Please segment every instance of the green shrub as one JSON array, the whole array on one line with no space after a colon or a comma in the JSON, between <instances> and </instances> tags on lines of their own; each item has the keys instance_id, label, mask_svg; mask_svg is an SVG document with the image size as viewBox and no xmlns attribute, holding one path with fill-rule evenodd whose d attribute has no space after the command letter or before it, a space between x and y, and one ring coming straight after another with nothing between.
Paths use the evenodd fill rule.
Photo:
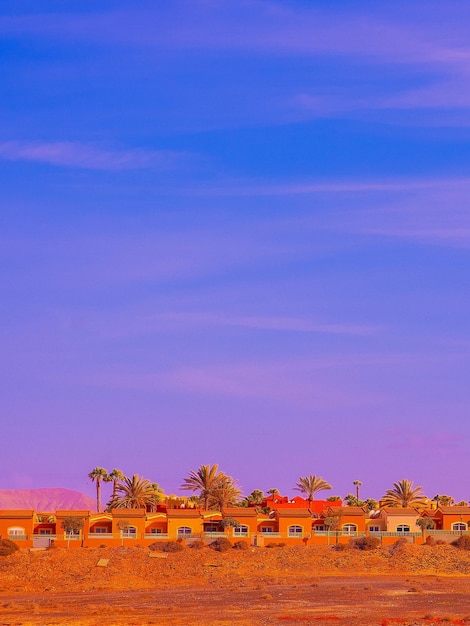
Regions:
<instances>
[{"instance_id":1,"label":"green shrub","mask_svg":"<svg viewBox=\"0 0 470 626\"><path fill-rule=\"evenodd\" d=\"M155 542L150 545L149 549L153 551L172 552L176 552L181 551L184 549L182 544L176 541L167 541L165 542Z\"/></svg>"},{"instance_id":2,"label":"green shrub","mask_svg":"<svg viewBox=\"0 0 470 626\"><path fill-rule=\"evenodd\" d=\"M236 542L235 542L233 546L233 549L244 550L248 550L249 548L249 543L244 540L240 540Z\"/></svg>"},{"instance_id":3,"label":"green shrub","mask_svg":"<svg viewBox=\"0 0 470 626\"><path fill-rule=\"evenodd\" d=\"M7 556L14 553L15 552L19 549L18 545L12 541L8 539L0 539L0 556Z\"/></svg>"},{"instance_id":4,"label":"green shrub","mask_svg":"<svg viewBox=\"0 0 470 626\"><path fill-rule=\"evenodd\" d=\"M462 535L452 542L451 545L460 549L466 550L470 550L470 536L466 535Z\"/></svg>"},{"instance_id":5,"label":"green shrub","mask_svg":"<svg viewBox=\"0 0 470 626\"><path fill-rule=\"evenodd\" d=\"M351 548L365 551L374 550L380 547L381 543L380 539L376 537L367 536L365 537L361 537L350 540L350 546Z\"/></svg>"},{"instance_id":6,"label":"green shrub","mask_svg":"<svg viewBox=\"0 0 470 626\"><path fill-rule=\"evenodd\" d=\"M227 538L222 537L217 539L209 544L209 547L215 551L224 552L231 549L232 548L232 544L231 543Z\"/></svg>"}]
</instances>

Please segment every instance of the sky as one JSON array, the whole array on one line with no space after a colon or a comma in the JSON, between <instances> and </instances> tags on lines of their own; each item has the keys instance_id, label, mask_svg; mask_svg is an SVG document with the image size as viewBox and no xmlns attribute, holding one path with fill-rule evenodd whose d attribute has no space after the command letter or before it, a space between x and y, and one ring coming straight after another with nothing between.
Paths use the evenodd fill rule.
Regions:
<instances>
[{"instance_id":1,"label":"sky","mask_svg":"<svg viewBox=\"0 0 470 626\"><path fill-rule=\"evenodd\" d=\"M1 422L0 489L67 487L93 495L94 487L86 476L96 466L142 475L175 494L191 469L212 463L239 480L245 494L275 487L289 496L300 476L320 475L334 486L324 496L354 493L353 480L362 480L361 496L378 498L404 477L423 487L429 497L442 493L469 500L470 402L470 77L469 4L455 0L423 2L294 0L172 0L168 2L109 0L3 0L0 7L0 338Z\"/></svg>"}]
</instances>

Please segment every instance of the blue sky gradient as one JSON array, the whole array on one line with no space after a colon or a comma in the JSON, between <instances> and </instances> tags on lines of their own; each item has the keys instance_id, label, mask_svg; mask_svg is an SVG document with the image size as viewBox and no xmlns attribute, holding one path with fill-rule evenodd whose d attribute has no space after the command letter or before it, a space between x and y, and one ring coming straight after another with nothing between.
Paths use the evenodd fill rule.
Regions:
<instances>
[{"instance_id":1,"label":"blue sky gradient","mask_svg":"<svg viewBox=\"0 0 470 626\"><path fill-rule=\"evenodd\" d=\"M212 462L239 479L245 491L275 487L289 494L300 475L321 474L340 496L353 491L352 480L363 480L363 495L378 498L396 481L407 477L423 487L430 497L443 492L468 500L466 461L469 451L470 175L470 52L468 32L469 6L459 2L393 3L221 1L123 2L19 2L4 0L0 9L0 182L1 186L0 247L1 412L4 449L0 462L0 488L63 486L93 493L86 474L97 465L143 474L175 493L189 469Z\"/></svg>"}]
</instances>

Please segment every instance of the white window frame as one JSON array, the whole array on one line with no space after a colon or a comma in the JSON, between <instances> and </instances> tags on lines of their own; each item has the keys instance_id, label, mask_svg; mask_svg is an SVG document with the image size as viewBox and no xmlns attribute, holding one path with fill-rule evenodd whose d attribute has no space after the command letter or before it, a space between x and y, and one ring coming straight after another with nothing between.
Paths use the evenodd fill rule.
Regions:
<instances>
[{"instance_id":1,"label":"white window frame","mask_svg":"<svg viewBox=\"0 0 470 626\"><path fill-rule=\"evenodd\" d=\"M411 531L410 525L406 524L399 524L396 528L396 532L399 533L404 533L402 534L410 533Z\"/></svg>"},{"instance_id":2,"label":"white window frame","mask_svg":"<svg viewBox=\"0 0 470 626\"><path fill-rule=\"evenodd\" d=\"M351 535L356 534L358 530L358 526L355 524L351 523L347 523L342 526L342 530L343 534Z\"/></svg>"}]
</instances>

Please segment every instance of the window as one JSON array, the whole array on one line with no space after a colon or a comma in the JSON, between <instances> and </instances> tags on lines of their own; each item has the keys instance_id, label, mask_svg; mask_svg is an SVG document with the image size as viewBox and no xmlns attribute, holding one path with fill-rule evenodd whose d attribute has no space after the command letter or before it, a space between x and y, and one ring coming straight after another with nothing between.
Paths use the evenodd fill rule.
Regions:
<instances>
[{"instance_id":1,"label":"window","mask_svg":"<svg viewBox=\"0 0 470 626\"><path fill-rule=\"evenodd\" d=\"M177 530L177 534L180 535L190 535L192 532L191 528L187 527L179 527Z\"/></svg>"},{"instance_id":2,"label":"window","mask_svg":"<svg viewBox=\"0 0 470 626\"><path fill-rule=\"evenodd\" d=\"M121 537L124 538L136 538L137 532L137 531L136 527L130 526L123 528L121 532Z\"/></svg>"},{"instance_id":3,"label":"window","mask_svg":"<svg viewBox=\"0 0 470 626\"><path fill-rule=\"evenodd\" d=\"M346 524L342 526L343 532L343 533L348 534L355 534L357 531L357 525L353 524Z\"/></svg>"},{"instance_id":4,"label":"window","mask_svg":"<svg viewBox=\"0 0 470 626\"><path fill-rule=\"evenodd\" d=\"M327 528L323 525L317 525L312 527L312 529L315 531L325 531L326 529Z\"/></svg>"},{"instance_id":5,"label":"window","mask_svg":"<svg viewBox=\"0 0 470 626\"><path fill-rule=\"evenodd\" d=\"M42 535L50 535L52 534L51 529L47 528L41 528L43 529L39 529L39 534Z\"/></svg>"},{"instance_id":6,"label":"window","mask_svg":"<svg viewBox=\"0 0 470 626\"><path fill-rule=\"evenodd\" d=\"M271 533L273 532L273 528L272 526L268 526L266 527L261 527L261 530L260 528L261 533Z\"/></svg>"},{"instance_id":7,"label":"window","mask_svg":"<svg viewBox=\"0 0 470 626\"><path fill-rule=\"evenodd\" d=\"M401 524L396 527L396 531L399 532L406 533L410 532L410 526L405 524Z\"/></svg>"},{"instance_id":8,"label":"window","mask_svg":"<svg viewBox=\"0 0 470 626\"><path fill-rule=\"evenodd\" d=\"M21 536L25 535L25 529L21 527L12 527L8 529L8 534L11 536Z\"/></svg>"},{"instance_id":9,"label":"window","mask_svg":"<svg viewBox=\"0 0 470 626\"><path fill-rule=\"evenodd\" d=\"M153 527L151 528L150 529L150 533L153 534L162 534L163 532L162 528Z\"/></svg>"},{"instance_id":10,"label":"window","mask_svg":"<svg viewBox=\"0 0 470 626\"><path fill-rule=\"evenodd\" d=\"M459 531L465 531L467 530L467 526L465 523L461 522L457 522L452 524L452 530Z\"/></svg>"},{"instance_id":11,"label":"window","mask_svg":"<svg viewBox=\"0 0 470 626\"><path fill-rule=\"evenodd\" d=\"M369 532L380 532L380 527L378 526L369 526Z\"/></svg>"},{"instance_id":12,"label":"window","mask_svg":"<svg viewBox=\"0 0 470 626\"><path fill-rule=\"evenodd\" d=\"M103 526L93 527L93 532L96 533L101 534L105 534L109 532L109 528Z\"/></svg>"},{"instance_id":13,"label":"window","mask_svg":"<svg viewBox=\"0 0 470 626\"><path fill-rule=\"evenodd\" d=\"M248 530L248 526L240 525L242 526L236 527L234 529L234 534L247 534L249 529Z\"/></svg>"},{"instance_id":14,"label":"window","mask_svg":"<svg viewBox=\"0 0 470 626\"><path fill-rule=\"evenodd\" d=\"M288 534L291 536L301 536L303 533L303 528L300 526L294 525L288 527Z\"/></svg>"}]
</instances>

